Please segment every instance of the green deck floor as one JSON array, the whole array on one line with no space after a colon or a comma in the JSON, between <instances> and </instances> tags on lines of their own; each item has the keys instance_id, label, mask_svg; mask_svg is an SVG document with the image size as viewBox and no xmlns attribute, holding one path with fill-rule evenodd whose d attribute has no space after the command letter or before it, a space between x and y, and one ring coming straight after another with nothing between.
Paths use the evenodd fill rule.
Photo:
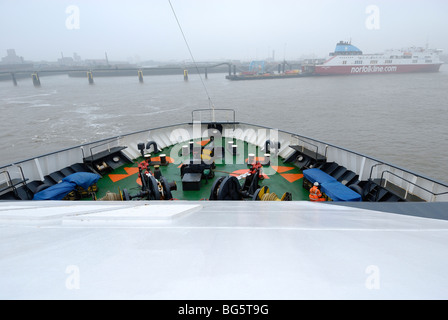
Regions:
<instances>
[{"instance_id":1,"label":"green deck floor","mask_svg":"<svg viewBox=\"0 0 448 320\"><path fill-rule=\"evenodd\" d=\"M173 159L176 163L171 163L166 166L160 166L162 174L169 182L175 181L177 186L177 190L171 192L174 198L180 200L208 200L214 181L220 177L227 176L231 173L238 174L242 174L250 168L245 162L249 153L253 153L260 157L265 154L256 147L249 145L245 142L238 140L235 143L241 151L238 155L221 159L215 161L216 166L214 178L208 181L202 180L200 191L184 191L182 187L182 180L180 174L180 166L183 160L188 160L184 157L172 155L178 152L171 152L175 146L167 148L156 154L152 154L152 158L165 154ZM308 200L309 192L302 187L303 177L301 170L290 163L285 164L281 158L277 156L277 159L271 159L271 166L267 166L263 167L263 171L268 177L260 181L260 186L268 186L271 193L274 192L280 197L286 192L292 193L292 201ZM99 199L105 196L107 192L117 193L126 188L131 195L138 194L141 188L138 182L138 164L144 160L140 157L131 164L125 165L102 177L97 184L98 188L97 197ZM245 179L241 179L239 184L243 185ZM180 150L178 145L175 150ZM154 172L153 166L150 171Z\"/></svg>"}]
</instances>

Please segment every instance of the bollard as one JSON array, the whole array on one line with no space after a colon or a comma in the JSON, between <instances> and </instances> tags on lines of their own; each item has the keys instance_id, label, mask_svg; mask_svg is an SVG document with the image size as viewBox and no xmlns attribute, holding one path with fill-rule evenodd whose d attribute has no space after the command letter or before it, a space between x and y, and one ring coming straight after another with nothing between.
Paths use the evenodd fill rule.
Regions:
<instances>
[{"instance_id":1,"label":"bollard","mask_svg":"<svg viewBox=\"0 0 448 320\"><path fill-rule=\"evenodd\" d=\"M255 154L248 154L248 160L247 164L250 165L255 164Z\"/></svg>"},{"instance_id":2,"label":"bollard","mask_svg":"<svg viewBox=\"0 0 448 320\"><path fill-rule=\"evenodd\" d=\"M40 87L41 85L40 79L38 74L39 73L35 72L31 75L32 77L33 83L35 87Z\"/></svg>"},{"instance_id":3,"label":"bollard","mask_svg":"<svg viewBox=\"0 0 448 320\"><path fill-rule=\"evenodd\" d=\"M190 147L187 145L183 145L182 148L182 156L186 156L190 154Z\"/></svg>"},{"instance_id":4,"label":"bollard","mask_svg":"<svg viewBox=\"0 0 448 320\"><path fill-rule=\"evenodd\" d=\"M145 82L143 80L143 74L142 70L138 70L138 78L140 83L141 83Z\"/></svg>"},{"instance_id":5,"label":"bollard","mask_svg":"<svg viewBox=\"0 0 448 320\"><path fill-rule=\"evenodd\" d=\"M166 165L167 163L166 154L161 154L160 157L160 161L161 165Z\"/></svg>"},{"instance_id":6,"label":"bollard","mask_svg":"<svg viewBox=\"0 0 448 320\"><path fill-rule=\"evenodd\" d=\"M158 180L160 180L160 179L162 176L162 174L160 170L160 166L159 165L155 165L154 168L154 178Z\"/></svg>"}]
</instances>

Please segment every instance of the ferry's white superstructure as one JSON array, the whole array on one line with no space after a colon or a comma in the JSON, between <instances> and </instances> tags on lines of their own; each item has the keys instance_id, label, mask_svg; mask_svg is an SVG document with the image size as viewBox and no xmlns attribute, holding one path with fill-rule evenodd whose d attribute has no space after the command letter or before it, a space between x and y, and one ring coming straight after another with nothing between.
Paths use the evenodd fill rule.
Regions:
<instances>
[{"instance_id":1,"label":"ferry's white superstructure","mask_svg":"<svg viewBox=\"0 0 448 320\"><path fill-rule=\"evenodd\" d=\"M314 73L318 75L358 74L381 73L396 73L419 72L438 72L442 63L438 55L443 51L438 49L412 48L397 50L389 50L383 53L377 54L365 54L359 49L350 43L341 41L336 46L335 50L323 64L315 66Z\"/></svg>"}]
</instances>

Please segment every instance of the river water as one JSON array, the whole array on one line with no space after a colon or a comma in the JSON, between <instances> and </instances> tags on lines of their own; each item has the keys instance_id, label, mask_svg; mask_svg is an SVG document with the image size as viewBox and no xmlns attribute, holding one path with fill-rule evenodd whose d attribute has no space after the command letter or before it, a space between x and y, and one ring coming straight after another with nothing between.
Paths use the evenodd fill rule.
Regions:
<instances>
[{"instance_id":1,"label":"river water","mask_svg":"<svg viewBox=\"0 0 448 320\"><path fill-rule=\"evenodd\" d=\"M215 107L236 109L237 120L277 128L311 137L371 156L444 182L448 182L448 66L442 66L440 73L428 73L319 77L252 81L230 81L225 79L225 74L210 74L203 81ZM198 75L191 75L186 83L181 75L159 76L146 76L142 85L136 77L95 78L95 85L89 85L86 78L70 78L65 75L41 77L42 87L34 88L31 78L18 80L18 86L13 86L12 81L0 82L0 166L67 147L148 128L191 121L191 110L210 107L207 94Z\"/></svg>"}]
</instances>

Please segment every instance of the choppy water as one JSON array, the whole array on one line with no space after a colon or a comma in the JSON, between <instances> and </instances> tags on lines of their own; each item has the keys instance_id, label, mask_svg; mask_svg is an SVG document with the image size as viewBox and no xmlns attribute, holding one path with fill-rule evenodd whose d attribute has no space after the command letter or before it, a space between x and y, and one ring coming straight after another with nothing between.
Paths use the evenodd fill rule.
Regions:
<instances>
[{"instance_id":1,"label":"choppy water","mask_svg":"<svg viewBox=\"0 0 448 320\"><path fill-rule=\"evenodd\" d=\"M240 81L233 82L225 79L225 74L209 74L205 83L216 108L234 108L237 112L237 120L273 127L312 137L375 157L448 183L448 66L442 66L440 73L399 74L300 78L284 80ZM157 126L191 121L191 110L209 107L208 100L198 75L190 75L190 80L186 83L181 76L146 76L144 85L139 83L137 77L95 78L95 85L88 85L87 79L64 76L41 77L42 88L33 88L31 78L19 80L17 88L10 82L0 82L0 165L87 142Z\"/></svg>"}]
</instances>

